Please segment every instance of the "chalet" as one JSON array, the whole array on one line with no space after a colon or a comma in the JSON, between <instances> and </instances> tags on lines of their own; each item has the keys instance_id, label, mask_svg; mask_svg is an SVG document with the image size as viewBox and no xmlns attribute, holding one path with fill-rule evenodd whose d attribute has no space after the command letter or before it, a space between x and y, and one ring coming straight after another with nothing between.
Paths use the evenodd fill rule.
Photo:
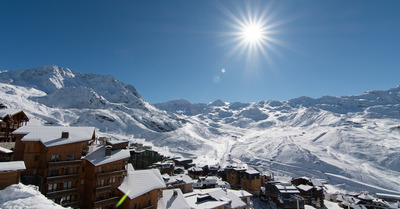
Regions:
<instances>
[{"instance_id":1,"label":"chalet","mask_svg":"<svg viewBox=\"0 0 400 209\"><path fill-rule=\"evenodd\" d=\"M261 180L260 173L257 171L253 169L248 169L245 167L227 167L225 170L226 176L226 180L230 185L232 188L243 189L255 195L258 195L261 188Z\"/></svg>"},{"instance_id":2,"label":"chalet","mask_svg":"<svg viewBox=\"0 0 400 209\"><path fill-rule=\"evenodd\" d=\"M175 165L178 166L182 166L186 169L187 169L194 166L193 161L193 159L189 158L176 158L178 159L174 159Z\"/></svg>"},{"instance_id":3,"label":"chalet","mask_svg":"<svg viewBox=\"0 0 400 209\"><path fill-rule=\"evenodd\" d=\"M62 202L64 206L78 207L83 202L83 198L80 194L82 189L80 180L83 173L82 162L81 158L87 151L88 143L95 139L95 129L92 127L55 127L43 126L39 127L31 126L23 126L12 133L16 138L14 154L14 160L21 161L25 161L26 169L22 174L22 182L25 183L38 185L40 190L44 195L58 203Z\"/></svg>"},{"instance_id":4,"label":"chalet","mask_svg":"<svg viewBox=\"0 0 400 209\"><path fill-rule=\"evenodd\" d=\"M83 192L85 201L83 205L86 208L114 208L121 197L116 195L118 194L117 187L122 183L123 179L127 172L125 166L130 156L129 152L128 150L118 149L120 144L115 144L115 147L109 145L105 146L101 146L83 158L84 170L84 190Z\"/></svg>"},{"instance_id":5,"label":"chalet","mask_svg":"<svg viewBox=\"0 0 400 209\"><path fill-rule=\"evenodd\" d=\"M201 175L202 177L203 171L203 169L199 167L192 167L188 169L188 173L191 178L196 179L198 179Z\"/></svg>"},{"instance_id":6,"label":"chalet","mask_svg":"<svg viewBox=\"0 0 400 209\"><path fill-rule=\"evenodd\" d=\"M296 186L299 191L305 202L305 204L311 205L315 207L319 208L324 206L324 202L325 197L322 186L323 186L322 182L318 180L314 179L310 179L306 177L299 177L301 178L296 178L292 179L291 183Z\"/></svg>"},{"instance_id":7,"label":"chalet","mask_svg":"<svg viewBox=\"0 0 400 209\"><path fill-rule=\"evenodd\" d=\"M143 169L147 169L153 165L154 163L162 161L165 158L157 152L153 150L149 149L144 149L144 147L137 144L135 145L138 147L132 146L132 143L129 147L130 155L130 157L129 162L138 170Z\"/></svg>"},{"instance_id":8,"label":"chalet","mask_svg":"<svg viewBox=\"0 0 400 209\"><path fill-rule=\"evenodd\" d=\"M184 194L186 200L190 206L190 207L195 209L200 208L208 208L229 209L233 208L238 209L243 209L249 206L251 202L247 199L252 196L251 194L242 190L240 191L227 189L217 188L209 189L196 190L192 193Z\"/></svg>"},{"instance_id":9,"label":"chalet","mask_svg":"<svg viewBox=\"0 0 400 209\"><path fill-rule=\"evenodd\" d=\"M195 182L190 176L183 174L175 175L171 176L167 174L163 174L162 176L167 187L170 188L178 188L184 193L188 193L193 191L193 185Z\"/></svg>"},{"instance_id":10,"label":"chalet","mask_svg":"<svg viewBox=\"0 0 400 209\"><path fill-rule=\"evenodd\" d=\"M163 194L161 199L158 201L158 205L157 208L160 209L191 209L191 208L183 195L181 190L177 189L169 189L167 190L163 190Z\"/></svg>"},{"instance_id":11,"label":"chalet","mask_svg":"<svg viewBox=\"0 0 400 209\"><path fill-rule=\"evenodd\" d=\"M2 190L9 186L13 184L18 184L20 179L20 173L26 169L25 165L23 161L15 161L11 162L0 162L0 190Z\"/></svg>"},{"instance_id":12,"label":"chalet","mask_svg":"<svg viewBox=\"0 0 400 209\"><path fill-rule=\"evenodd\" d=\"M160 173L163 174L173 175L174 171L174 167L175 165L173 161L166 161L162 162L159 162L155 163L150 167L153 168L160 170Z\"/></svg>"},{"instance_id":13,"label":"chalet","mask_svg":"<svg viewBox=\"0 0 400 209\"><path fill-rule=\"evenodd\" d=\"M12 137L11 133L28 122L30 120L24 112L20 110L4 109L0 109L0 141L3 142L10 142L15 140Z\"/></svg>"},{"instance_id":14,"label":"chalet","mask_svg":"<svg viewBox=\"0 0 400 209\"><path fill-rule=\"evenodd\" d=\"M162 190L166 188L166 186L162 177L159 170L155 169L148 170L129 170L121 185L118 188L120 196L126 196L126 198L119 207L123 209L128 209L135 208L133 209L152 208L156 208L158 204L158 200L161 198L163 193Z\"/></svg>"},{"instance_id":15,"label":"chalet","mask_svg":"<svg viewBox=\"0 0 400 209\"><path fill-rule=\"evenodd\" d=\"M265 199L268 199L272 201L281 209L298 209L296 208L304 209L304 201L302 197L300 197L300 193L298 189L289 183L273 182L268 182L266 183L265 192Z\"/></svg>"},{"instance_id":16,"label":"chalet","mask_svg":"<svg viewBox=\"0 0 400 209\"><path fill-rule=\"evenodd\" d=\"M260 174L258 171L249 169L244 172L242 172L240 176L241 182L241 189L243 189L253 194L254 194L258 195L261 188L261 181Z\"/></svg>"},{"instance_id":17,"label":"chalet","mask_svg":"<svg viewBox=\"0 0 400 209\"><path fill-rule=\"evenodd\" d=\"M229 183L226 182L215 176L207 176L203 177L199 177L199 179L193 184L193 188L199 188L203 189L208 188L223 188L230 189L230 187Z\"/></svg>"}]
</instances>

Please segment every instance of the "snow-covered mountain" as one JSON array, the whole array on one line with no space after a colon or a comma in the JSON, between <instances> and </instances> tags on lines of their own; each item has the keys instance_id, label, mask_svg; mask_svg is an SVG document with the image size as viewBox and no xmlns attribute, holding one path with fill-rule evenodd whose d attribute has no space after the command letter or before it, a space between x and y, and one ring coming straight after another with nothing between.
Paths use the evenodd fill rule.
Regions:
<instances>
[{"instance_id":1,"label":"snow-covered mountain","mask_svg":"<svg viewBox=\"0 0 400 209\"><path fill-rule=\"evenodd\" d=\"M208 164L249 163L259 170L268 171L281 178L292 176L313 176L326 179L338 187L349 190L364 190L394 193L400 193L400 86L386 91L369 91L361 95L341 97L332 97L328 96L317 99L302 97L286 101L262 101L255 103L228 103L218 100L209 104L192 104L184 99L160 104L150 105L137 93L134 87L120 82L111 76L84 74L55 66L45 66L40 68L12 71L4 71L0 73L0 103L10 108L22 109L33 117L45 122L51 122L62 125L73 126L95 126L104 134L110 134L121 139L141 137L164 152L196 157L195 163Z\"/></svg>"}]
</instances>

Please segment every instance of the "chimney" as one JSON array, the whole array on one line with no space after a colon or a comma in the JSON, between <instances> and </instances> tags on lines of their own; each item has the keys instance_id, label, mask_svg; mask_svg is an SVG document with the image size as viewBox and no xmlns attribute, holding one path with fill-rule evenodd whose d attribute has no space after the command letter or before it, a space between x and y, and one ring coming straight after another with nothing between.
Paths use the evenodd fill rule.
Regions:
<instances>
[{"instance_id":1,"label":"chimney","mask_svg":"<svg viewBox=\"0 0 400 209\"><path fill-rule=\"evenodd\" d=\"M112 146L108 145L106 146L105 147L105 156L111 156L111 154Z\"/></svg>"},{"instance_id":2,"label":"chimney","mask_svg":"<svg viewBox=\"0 0 400 209\"><path fill-rule=\"evenodd\" d=\"M177 196L178 194L179 193L175 190L173 190L173 196Z\"/></svg>"},{"instance_id":3,"label":"chimney","mask_svg":"<svg viewBox=\"0 0 400 209\"><path fill-rule=\"evenodd\" d=\"M63 131L61 135L61 138L69 138L69 132L65 131Z\"/></svg>"}]
</instances>

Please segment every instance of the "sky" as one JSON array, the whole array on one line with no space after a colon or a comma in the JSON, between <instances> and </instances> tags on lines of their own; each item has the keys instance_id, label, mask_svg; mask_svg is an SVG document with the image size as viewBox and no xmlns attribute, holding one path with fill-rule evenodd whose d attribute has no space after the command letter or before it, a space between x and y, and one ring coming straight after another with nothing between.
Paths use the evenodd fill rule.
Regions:
<instances>
[{"instance_id":1,"label":"sky","mask_svg":"<svg viewBox=\"0 0 400 209\"><path fill-rule=\"evenodd\" d=\"M120 81L133 85L144 99L151 103L158 103L182 98L193 103L207 103L220 99L227 102L255 102L263 100L287 100L302 96L317 98L327 95L336 96L357 95L369 90L384 90L397 87L400 83L400 0L377 1L345 0L331 1L306 0L302 1L277 1L155 0L140 1L112 0L89 1L67 0L48 1L15 0L0 2L0 70L14 70L38 67L45 65L55 65L84 73L93 73L113 76Z\"/></svg>"}]
</instances>

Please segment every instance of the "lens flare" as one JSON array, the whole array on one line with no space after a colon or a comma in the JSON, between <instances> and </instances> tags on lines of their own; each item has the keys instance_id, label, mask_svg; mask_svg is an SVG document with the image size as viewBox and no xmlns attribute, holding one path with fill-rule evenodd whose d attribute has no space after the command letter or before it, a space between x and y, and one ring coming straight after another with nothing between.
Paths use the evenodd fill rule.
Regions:
<instances>
[{"instance_id":1,"label":"lens flare","mask_svg":"<svg viewBox=\"0 0 400 209\"><path fill-rule=\"evenodd\" d=\"M128 191L119 201L116 205L116 208L118 208L125 200L129 194L130 192L130 190L128 190Z\"/></svg>"}]
</instances>

